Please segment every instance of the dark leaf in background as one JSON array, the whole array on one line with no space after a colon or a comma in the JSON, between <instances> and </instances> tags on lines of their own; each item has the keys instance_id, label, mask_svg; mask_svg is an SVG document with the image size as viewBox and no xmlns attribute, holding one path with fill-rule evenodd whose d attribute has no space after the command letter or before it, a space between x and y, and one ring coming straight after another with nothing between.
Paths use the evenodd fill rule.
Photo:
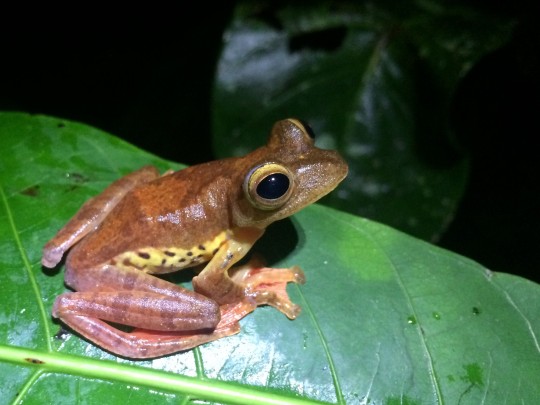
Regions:
<instances>
[{"instance_id":1,"label":"dark leaf in background","mask_svg":"<svg viewBox=\"0 0 540 405\"><path fill-rule=\"evenodd\" d=\"M457 84L475 62L488 52L499 47L509 38L511 22L481 15L467 7L439 7L437 2L416 3L411 7L391 7L382 5L320 2L314 4L278 6L271 2L248 3L237 6L233 20L225 33L225 45L219 62L214 97L214 142L216 154L222 156L243 154L264 140L273 122L283 117L294 116L308 121L315 131L319 146L339 149L350 164L350 174L338 192L325 199L325 204L382 222L428 240L437 241L453 217L463 194L467 179L468 161L458 150L450 129L450 107Z\"/></svg>"}]
</instances>

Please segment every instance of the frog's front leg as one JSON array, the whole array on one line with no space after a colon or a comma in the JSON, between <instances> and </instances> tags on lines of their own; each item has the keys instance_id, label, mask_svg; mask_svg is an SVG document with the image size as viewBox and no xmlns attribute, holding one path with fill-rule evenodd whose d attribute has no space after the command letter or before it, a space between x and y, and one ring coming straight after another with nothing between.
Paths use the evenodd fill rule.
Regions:
<instances>
[{"instance_id":1,"label":"frog's front leg","mask_svg":"<svg viewBox=\"0 0 540 405\"><path fill-rule=\"evenodd\" d=\"M231 278L235 282L245 286L248 296L253 297L258 306L263 305L269 305L274 307L291 319L295 319L301 311L301 307L291 301L286 290L287 284L291 282L298 284L305 284L305 275L301 268L297 266L293 266L289 268L271 268L267 267L257 258L250 260L247 264L231 270Z\"/></svg>"},{"instance_id":2,"label":"frog's front leg","mask_svg":"<svg viewBox=\"0 0 540 405\"><path fill-rule=\"evenodd\" d=\"M53 310L53 315L92 342L105 349L122 356L130 358L153 358L187 349L238 332L238 324L218 324L221 318L219 305L214 301L201 295L135 269L106 265L90 269L80 269L73 267L68 258L66 279L69 285L79 291L63 294L56 299ZM136 327L134 331L126 332L114 327L107 322Z\"/></svg>"},{"instance_id":3,"label":"frog's front leg","mask_svg":"<svg viewBox=\"0 0 540 405\"><path fill-rule=\"evenodd\" d=\"M240 228L233 231L230 239L226 241L201 273L192 280L194 290L210 297L221 305L222 313L226 313L231 323L233 318L238 320L254 310L258 305L272 305L292 320L300 313L300 307L291 302L286 291L286 287L289 282L304 283L305 279L304 274L299 267L277 269L265 267L258 260L253 260L246 264L237 268L231 268L234 264L243 258L264 231L254 228Z\"/></svg>"},{"instance_id":4,"label":"frog's front leg","mask_svg":"<svg viewBox=\"0 0 540 405\"><path fill-rule=\"evenodd\" d=\"M87 201L62 229L44 246L42 260L43 265L50 268L54 267L59 263L66 251L99 225L108 214L125 195L127 193L135 187L159 177L159 173L155 167L150 166L146 166L119 179L106 188L102 193Z\"/></svg>"}]
</instances>

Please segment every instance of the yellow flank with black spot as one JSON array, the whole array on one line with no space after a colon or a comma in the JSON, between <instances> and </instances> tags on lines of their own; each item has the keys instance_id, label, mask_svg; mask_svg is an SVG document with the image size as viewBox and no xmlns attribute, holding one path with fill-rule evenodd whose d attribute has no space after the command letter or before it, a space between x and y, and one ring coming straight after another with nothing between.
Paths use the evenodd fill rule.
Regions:
<instances>
[{"instance_id":1,"label":"yellow flank with black spot","mask_svg":"<svg viewBox=\"0 0 540 405\"><path fill-rule=\"evenodd\" d=\"M213 240L194 246L189 249L185 249L174 247L152 247L142 248L135 251L126 252L116 256L112 261L117 267L124 268L136 268L147 273L158 274L172 272L184 268L191 267L209 261L228 238L228 233L225 231L217 235Z\"/></svg>"}]
</instances>

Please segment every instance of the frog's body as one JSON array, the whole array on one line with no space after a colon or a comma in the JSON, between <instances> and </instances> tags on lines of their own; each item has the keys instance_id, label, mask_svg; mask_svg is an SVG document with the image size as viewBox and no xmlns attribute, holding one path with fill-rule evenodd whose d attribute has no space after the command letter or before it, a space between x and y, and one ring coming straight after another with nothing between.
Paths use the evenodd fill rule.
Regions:
<instances>
[{"instance_id":1,"label":"frog's body","mask_svg":"<svg viewBox=\"0 0 540 405\"><path fill-rule=\"evenodd\" d=\"M347 166L337 153L316 148L304 125L295 119L279 121L274 127L268 144L243 157L215 161L160 176L154 167L146 167L115 182L101 194L85 204L77 214L45 247L42 263L53 268L72 245L66 261L66 283L77 292L60 295L55 303L52 314L99 346L125 357L138 358L155 357L185 349L238 332L238 320L260 305L271 304L291 318L295 318L300 309L290 301L285 290L287 282L303 282L303 273L296 267L289 269L247 268L228 270L244 256L269 224L292 214L331 191L346 176ZM209 262L199 275L193 279L194 292L152 276L204 263ZM123 332L104 321L136 327L133 332Z\"/></svg>"},{"instance_id":2,"label":"frog's body","mask_svg":"<svg viewBox=\"0 0 540 405\"><path fill-rule=\"evenodd\" d=\"M232 226L230 214L222 208L228 206L228 192L229 180L215 174L222 168L213 168L209 166L223 166L219 161L192 167L160 177L153 167L148 167L141 170L155 172L155 180L141 184L129 191L105 218L98 229L84 238L76 248L80 266L91 266L103 261L111 261L121 265L128 261L135 264L137 268L149 273L163 273L177 270L207 261L212 257L212 252L222 244L227 237L226 232ZM196 184L192 184L195 178L200 179ZM213 179L208 173L214 173Z\"/></svg>"}]
</instances>

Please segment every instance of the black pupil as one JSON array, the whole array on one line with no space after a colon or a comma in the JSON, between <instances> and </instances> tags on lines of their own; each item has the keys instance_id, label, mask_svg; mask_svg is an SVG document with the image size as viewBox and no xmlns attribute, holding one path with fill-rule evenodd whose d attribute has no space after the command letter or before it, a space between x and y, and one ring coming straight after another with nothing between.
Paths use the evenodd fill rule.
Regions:
<instances>
[{"instance_id":1,"label":"black pupil","mask_svg":"<svg viewBox=\"0 0 540 405\"><path fill-rule=\"evenodd\" d=\"M258 196L265 199L275 199L279 198L284 195L287 191L289 187L289 180L287 176L281 173L274 173L265 177L258 185L256 189Z\"/></svg>"}]
</instances>

